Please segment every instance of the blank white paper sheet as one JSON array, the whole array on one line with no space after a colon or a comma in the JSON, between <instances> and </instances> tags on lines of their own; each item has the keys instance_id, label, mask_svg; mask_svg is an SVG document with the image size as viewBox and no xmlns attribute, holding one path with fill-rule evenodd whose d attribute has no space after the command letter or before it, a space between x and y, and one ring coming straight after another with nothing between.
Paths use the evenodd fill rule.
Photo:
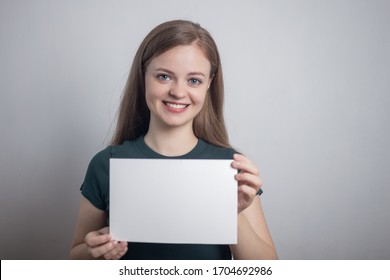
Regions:
<instances>
[{"instance_id":1,"label":"blank white paper sheet","mask_svg":"<svg viewBox=\"0 0 390 280\"><path fill-rule=\"evenodd\" d=\"M110 159L110 185L109 218L110 232L114 240L124 240L132 242L209 244L237 244L237 183L234 177L237 171L231 167L232 160L217 160L165 159Z\"/></svg>"}]
</instances>

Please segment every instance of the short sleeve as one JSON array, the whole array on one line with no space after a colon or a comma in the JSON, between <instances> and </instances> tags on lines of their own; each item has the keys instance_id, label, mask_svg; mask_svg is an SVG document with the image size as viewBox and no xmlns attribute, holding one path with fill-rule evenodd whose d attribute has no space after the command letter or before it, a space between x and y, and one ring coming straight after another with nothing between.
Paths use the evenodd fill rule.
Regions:
<instances>
[{"instance_id":1,"label":"short sleeve","mask_svg":"<svg viewBox=\"0 0 390 280\"><path fill-rule=\"evenodd\" d=\"M109 193L109 162L110 154L109 147L94 156L90 162L86 173L85 178L80 189L83 196L87 199L97 208L104 211L108 211Z\"/></svg>"}]
</instances>

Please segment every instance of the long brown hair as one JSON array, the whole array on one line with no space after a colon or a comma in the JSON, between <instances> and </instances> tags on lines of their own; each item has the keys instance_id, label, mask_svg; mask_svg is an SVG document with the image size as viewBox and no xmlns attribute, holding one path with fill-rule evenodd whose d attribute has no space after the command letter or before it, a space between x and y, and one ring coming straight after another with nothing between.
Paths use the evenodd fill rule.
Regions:
<instances>
[{"instance_id":1,"label":"long brown hair","mask_svg":"<svg viewBox=\"0 0 390 280\"><path fill-rule=\"evenodd\" d=\"M127 140L133 140L142 135L146 134L149 128L150 112L147 106L145 98L145 73L148 66L152 59L165 52L177 46L184 45L189 45L195 43L203 50L211 65L211 73L212 81L202 109L193 122L193 130L196 137L215 145L225 147L230 147L229 143L223 115L223 105L224 93L223 78L220 58L217 47L209 32L196 23L183 20L173 20L161 24L154 28L145 38L141 44L135 56L123 94L120 106L116 130L112 140L110 144L117 145L121 144Z\"/></svg>"}]
</instances>

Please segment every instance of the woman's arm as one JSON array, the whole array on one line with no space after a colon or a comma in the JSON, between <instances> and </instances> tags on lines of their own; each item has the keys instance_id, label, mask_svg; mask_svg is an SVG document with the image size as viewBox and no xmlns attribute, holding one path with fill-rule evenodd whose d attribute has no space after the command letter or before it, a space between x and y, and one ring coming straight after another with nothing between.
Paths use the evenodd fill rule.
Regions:
<instances>
[{"instance_id":1,"label":"woman's arm","mask_svg":"<svg viewBox=\"0 0 390 280\"><path fill-rule=\"evenodd\" d=\"M98 209L93 205L83 196L81 199L79 214L76 226L75 235L72 244L72 248L70 254L70 259L95 259L99 258L112 259L119 259L127 252L127 242L119 242L111 239L107 225L107 213Z\"/></svg>"},{"instance_id":2,"label":"woman's arm","mask_svg":"<svg viewBox=\"0 0 390 280\"><path fill-rule=\"evenodd\" d=\"M237 244L230 246L234 259L276 259L278 258L276 250L263 214L260 198L259 197L254 199L250 206L238 214L238 239Z\"/></svg>"},{"instance_id":3,"label":"woman's arm","mask_svg":"<svg viewBox=\"0 0 390 280\"><path fill-rule=\"evenodd\" d=\"M237 244L230 246L234 259L276 259L278 258L275 247L270 234L263 212L260 199L257 195L262 183L259 177L259 172L257 168L249 159L242 155L235 154L232 166L241 171L235 176L238 183L238 239Z\"/></svg>"}]
</instances>

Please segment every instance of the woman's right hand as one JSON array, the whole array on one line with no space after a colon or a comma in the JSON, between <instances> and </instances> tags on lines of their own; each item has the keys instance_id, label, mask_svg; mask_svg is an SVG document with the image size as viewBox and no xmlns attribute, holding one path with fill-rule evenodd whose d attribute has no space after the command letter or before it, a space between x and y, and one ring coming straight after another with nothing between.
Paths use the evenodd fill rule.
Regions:
<instances>
[{"instance_id":1,"label":"woman's right hand","mask_svg":"<svg viewBox=\"0 0 390 280\"><path fill-rule=\"evenodd\" d=\"M97 231L90 232L86 235L84 240L87 247L88 251L94 258L115 259L119 259L126 253L128 248L126 241L117 241L112 239L109 233L109 228L105 227Z\"/></svg>"}]
</instances>

